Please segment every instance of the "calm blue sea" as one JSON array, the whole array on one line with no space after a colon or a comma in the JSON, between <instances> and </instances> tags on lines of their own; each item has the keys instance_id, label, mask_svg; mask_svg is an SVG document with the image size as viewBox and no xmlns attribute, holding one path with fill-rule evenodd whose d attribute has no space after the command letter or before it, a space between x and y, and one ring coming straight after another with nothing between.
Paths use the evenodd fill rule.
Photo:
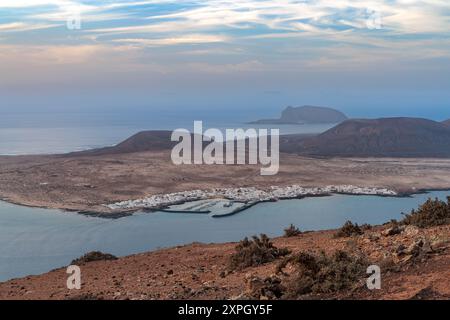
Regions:
<instances>
[{"instance_id":1,"label":"calm blue sea","mask_svg":"<svg viewBox=\"0 0 450 320\"><path fill-rule=\"evenodd\" d=\"M0 281L22 276L46 272L52 269L70 264L71 260L89 251L98 250L120 256L188 243L196 241L205 243L237 241L247 236L263 233L273 236L281 236L284 228L293 223L302 230L317 230L340 227L347 219L359 223L380 224L394 218L399 220L402 212L408 212L422 203L430 196L444 199L450 192L433 192L429 194L422 194L409 198L389 198L383 197L336 195L328 197L309 198L262 203L236 215L225 218L212 218L206 215L166 213L165 212L143 213L115 220L85 217L81 215L53 210L26 207L0 202L0 277Z\"/></svg>"},{"instance_id":2,"label":"calm blue sea","mask_svg":"<svg viewBox=\"0 0 450 320\"><path fill-rule=\"evenodd\" d=\"M271 236L281 235L283 228L293 223L303 230L318 230L338 227L349 219L359 223L378 224L400 216L401 212L407 212L425 200L429 195L417 195L411 198L390 198L336 195L331 197L281 201L276 203L262 203L234 216L221 219L215 219L201 215L173 214L160 212L152 213L142 213L116 220L91 218L73 213L19 206L0 201L0 281L32 274L38 274L69 264L71 260L89 251L98 250L121 256L166 247L194 242L215 242L236 241L253 234L265 233ZM204 120L204 128L247 128L246 122L256 118L240 119L236 116L207 115L205 119L192 115L135 113L69 113L4 113L0 114L0 155L60 153L113 145L142 130L172 129L181 128L192 129L193 120ZM299 133L320 133L334 125L318 125L278 126L282 134ZM448 192L433 192L431 196L446 197Z\"/></svg>"},{"instance_id":3,"label":"calm blue sea","mask_svg":"<svg viewBox=\"0 0 450 320\"><path fill-rule=\"evenodd\" d=\"M0 113L0 155L13 155L59 153L84 150L117 144L132 135L143 130L173 130L179 128L185 128L193 131L193 120L202 120L204 129L213 128L218 128L222 130L228 128L279 128L282 134L305 133L319 133L331 128L334 124L316 125L284 125L275 127L248 125L244 122L256 119L248 117L242 120L236 120L237 116L232 117L210 114L203 116L158 113L156 114L128 112L97 113L76 112L58 113Z\"/></svg>"}]
</instances>

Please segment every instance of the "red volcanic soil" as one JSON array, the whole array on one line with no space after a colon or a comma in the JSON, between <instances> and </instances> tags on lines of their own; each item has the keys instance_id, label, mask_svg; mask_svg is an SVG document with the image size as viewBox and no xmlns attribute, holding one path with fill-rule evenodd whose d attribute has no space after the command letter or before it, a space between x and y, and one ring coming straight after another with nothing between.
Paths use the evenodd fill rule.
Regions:
<instances>
[{"instance_id":1,"label":"red volcanic soil","mask_svg":"<svg viewBox=\"0 0 450 320\"><path fill-rule=\"evenodd\" d=\"M235 249L235 243L217 244L194 244L129 256L114 260L89 262L81 265L82 286L81 290L67 290L66 285L67 275L64 267L42 275L11 280L0 284L0 299L170 299L270 299L255 291L255 284L261 279L275 275L279 259L273 262L237 271L229 272L227 267L229 260ZM307 232L294 237L273 239L274 246L288 248L294 253L301 251L317 251L322 250L329 253L339 250L364 253L371 262L381 265L382 279L382 290L368 290L363 284L353 291L344 291L326 295L310 295L297 298L321 299L450 299L450 225L426 229L408 228L396 235L387 235L388 226L376 227L365 231L362 235L345 238L334 238L335 231ZM421 242L425 243L418 252L423 251L419 259L412 255L402 255L398 253ZM288 268L285 275L276 275L282 279L287 279L290 271Z\"/></svg>"}]
</instances>

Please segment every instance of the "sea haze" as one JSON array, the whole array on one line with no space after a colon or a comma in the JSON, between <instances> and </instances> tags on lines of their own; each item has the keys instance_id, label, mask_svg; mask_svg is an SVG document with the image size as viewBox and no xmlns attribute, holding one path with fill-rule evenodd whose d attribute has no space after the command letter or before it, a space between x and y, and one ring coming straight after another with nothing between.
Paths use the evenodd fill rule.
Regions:
<instances>
[{"instance_id":1,"label":"sea haze","mask_svg":"<svg viewBox=\"0 0 450 320\"><path fill-rule=\"evenodd\" d=\"M173 130L179 128L185 128L193 131L193 120L203 120L204 130L212 127L221 129L232 128L279 128L281 134L307 133L320 133L332 127L335 124L295 125L247 125L246 121L256 118L249 116L241 120L235 115L203 114L186 116L182 114L177 115L148 112L139 113L126 111L108 113L82 112L56 113L8 113L0 117L0 155L49 154L71 152L113 145L119 143L137 132L145 130Z\"/></svg>"}]
</instances>

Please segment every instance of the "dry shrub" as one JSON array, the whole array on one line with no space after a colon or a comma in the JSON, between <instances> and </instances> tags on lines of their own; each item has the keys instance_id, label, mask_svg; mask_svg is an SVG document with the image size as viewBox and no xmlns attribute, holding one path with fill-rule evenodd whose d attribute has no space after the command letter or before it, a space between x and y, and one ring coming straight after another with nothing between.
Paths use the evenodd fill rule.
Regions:
<instances>
[{"instance_id":1,"label":"dry shrub","mask_svg":"<svg viewBox=\"0 0 450 320\"><path fill-rule=\"evenodd\" d=\"M301 231L296 227L292 224L290 224L290 226L285 229L284 230L284 237L295 237L301 234Z\"/></svg>"},{"instance_id":2,"label":"dry shrub","mask_svg":"<svg viewBox=\"0 0 450 320\"><path fill-rule=\"evenodd\" d=\"M261 234L260 237L254 236L250 240L246 238L239 243L235 249L235 253L230 258L229 266L231 270L238 270L253 266L258 266L275 260L280 257L288 255L290 252L288 249L275 247L266 234Z\"/></svg>"},{"instance_id":3,"label":"dry shrub","mask_svg":"<svg viewBox=\"0 0 450 320\"><path fill-rule=\"evenodd\" d=\"M416 210L412 210L410 214L406 214L404 219L402 221L403 224L410 225L414 225L420 228L424 228L448 224L450 223L450 195L447 199L447 202L439 200L438 198L434 199L434 200L430 198Z\"/></svg>"},{"instance_id":4,"label":"dry shrub","mask_svg":"<svg viewBox=\"0 0 450 320\"><path fill-rule=\"evenodd\" d=\"M350 237L360 235L364 233L362 229L355 223L354 225L351 221L347 221L336 233L334 236L337 238L346 237Z\"/></svg>"},{"instance_id":5,"label":"dry shrub","mask_svg":"<svg viewBox=\"0 0 450 320\"><path fill-rule=\"evenodd\" d=\"M327 255L323 252L318 254L307 252L301 252L285 259L278 267L278 272L282 272L285 267L289 264L293 265L294 271L283 283L286 290L284 298L290 299L294 299L306 294L328 294L346 290L355 289L365 276L366 269L369 264L364 256L360 255L352 255L344 251L340 250L331 255Z\"/></svg>"},{"instance_id":6,"label":"dry shrub","mask_svg":"<svg viewBox=\"0 0 450 320\"><path fill-rule=\"evenodd\" d=\"M111 254L103 253L99 251L95 251L87 253L86 254L76 259L71 262L71 265L81 265L89 262L98 261L117 260L117 257Z\"/></svg>"},{"instance_id":7,"label":"dry shrub","mask_svg":"<svg viewBox=\"0 0 450 320\"><path fill-rule=\"evenodd\" d=\"M250 299L262 299L273 300L281 298L285 290L281 283L281 279L273 275L265 278L261 278L256 276L252 276L246 279L247 283L247 290L246 292Z\"/></svg>"}]
</instances>

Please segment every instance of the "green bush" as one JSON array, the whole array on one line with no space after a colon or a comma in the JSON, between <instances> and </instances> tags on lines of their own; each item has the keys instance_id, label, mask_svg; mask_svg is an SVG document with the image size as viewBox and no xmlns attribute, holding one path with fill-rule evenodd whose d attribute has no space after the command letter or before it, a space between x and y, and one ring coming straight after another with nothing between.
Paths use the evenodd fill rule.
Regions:
<instances>
[{"instance_id":1,"label":"green bush","mask_svg":"<svg viewBox=\"0 0 450 320\"><path fill-rule=\"evenodd\" d=\"M278 272L282 272L285 267L289 264L293 266L295 271L289 276L283 284L286 289L284 297L288 299L297 298L306 294L322 294L333 293L345 290L350 290L357 287L360 282L365 276L366 269L369 264L364 256L352 255L344 251L337 251L329 256L322 252L318 254L307 252L301 252L295 255L288 257L278 265Z\"/></svg>"},{"instance_id":2,"label":"green bush","mask_svg":"<svg viewBox=\"0 0 450 320\"><path fill-rule=\"evenodd\" d=\"M436 226L448 224L450 223L450 195L447 199L447 203L436 198L434 200L430 198L416 210L412 210L410 214L406 214L404 219L402 221L403 224L410 225L414 225L421 228L431 227Z\"/></svg>"},{"instance_id":3,"label":"green bush","mask_svg":"<svg viewBox=\"0 0 450 320\"><path fill-rule=\"evenodd\" d=\"M364 233L362 229L355 223L354 225L351 221L347 221L336 233L335 236L336 238L347 237L355 236L360 235Z\"/></svg>"},{"instance_id":4,"label":"green bush","mask_svg":"<svg viewBox=\"0 0 450 320\"><path fill-rule=\"evenodd\" d=\"M253 236L251 240L247 238L241 241L235 248L235 253L230 258L229 266L231 270L238 270L253 266L258 266L275 260L280 257L288 255L291 252L285 248L280 248L275 247L266 234L261 234L260 237Z\"/></svg>"},{"instance_id":5,"label":"green bush","mask_svg":"<svg viewBox=\"0 0 450 320\"><path fill-rule=\"evenodd\" d=\"M71 262L71 265L81 265L90 262L96 261L117 260L117 257L113 255L97 251L93 251L93 252L86 253L86 254L76 259Z\"/></svg>"}]
</instances>

